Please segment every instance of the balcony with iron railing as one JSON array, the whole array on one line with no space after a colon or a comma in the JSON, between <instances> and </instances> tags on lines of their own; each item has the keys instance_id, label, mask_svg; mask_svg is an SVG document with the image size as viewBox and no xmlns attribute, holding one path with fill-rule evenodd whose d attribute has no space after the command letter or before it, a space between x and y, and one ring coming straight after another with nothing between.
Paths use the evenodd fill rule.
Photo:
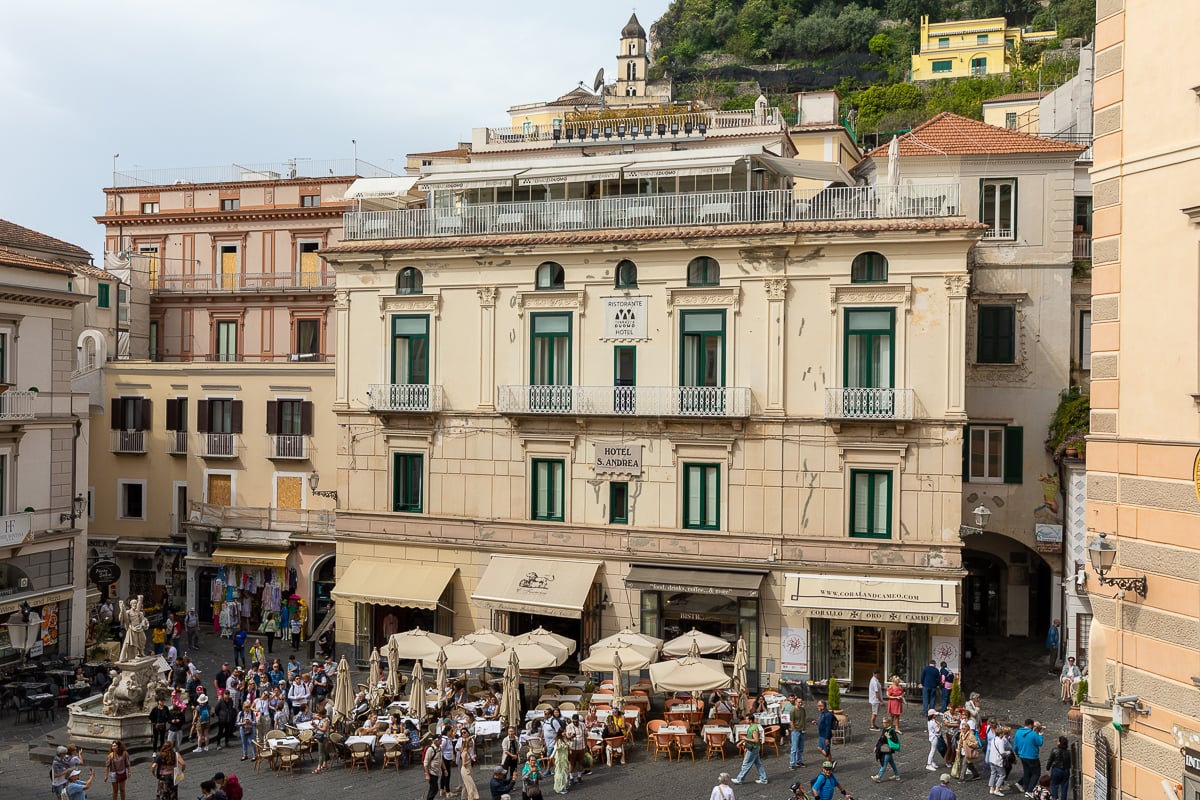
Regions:
<instances>
[{"instance_id":1,"label":"balcony with iron railing","mask_svg":"<svg viewBox=\"0 0 1200 800\"><path fill-rule=\"evenodd\" d=\"M146 454L147 432L143 430L111 430L111 449L114 454Z\"/></svg>"},{"instance_id":2,"label":"balcony with iron railing","mask_svg":"<svg viewBox=\"0 0 1200 800\"><path fill-rule=\"evenodd\" d=\"M203 457L216 459L221 458L231 459L239 456L238 450L237 435L232 433L200 433L200 438Z\"/></svg>"},{"instance_id":3,"label":"balcony with iron railing","mask_svg":"<svg viewBox=\"0 0 1200 800\"><path fill-rule=\"evenodd\" d=\"M442 410L443 402L443 391L441 385L415 384L376 384L368 386L368 402L370 410L378 412L409 413L434 413Z\"/></svg>"},{"instance_id":4,"label":"balcony with iron railing","mask_svg":"<svg viewBox=\"0 0 1200 800\"><path fill-rule=\"evenodd\" d=\"M260 273L241 272L223 273L159 274L150 291L157 294L234 292L311 291L332 290L335 284L335 271L325 270Z\"/></svg>"},{"instance_id":5,"label":"balcony with iron railing","mask_svg":"<svg viewBox=\"0 0 1200 800\"><path fill-rule=\"evenodd\" d=\"M333 534L335 527L335 512L331 510L310 510L306 509L227 506L210 503L191 501L189 505L189 520L191 524L212 528L275 532Z\"/></svg>"},{"instance_id":6,"label":"balcony with iron railing","mask_svg":"<svg viewBox=\"0 0 1200 800\"><path fill-rule=\"evenodd\" d=\"M852 388L827 388L825 395L825 419L838 421L907 421L913 418L915 397L913 389L877 388L856 387Z\"/></svg>"},{"instance_id":7,"label":"balcony with iron railing","mask_svg":"<svg viewBox=\"0 0 1200 800\"><path fill-rule=\"evenodd\" d=\"M38 393L29 391L19 391L7 390L0 394L0 422L26 420L35 418L35 403Z\"/></svg>"},{"instance_id":8,"label":"balcony with iron railing","mask_svg":"<svg viewBox=\"0 0 1200 800\"><path fill-rule=\"evenodd\" d=\"M505 414L604 416L687 417L708 418L745 418L751 414L751 390L746 387L696 387L512 385L498 387L497 410Z\"/></svg>"},{"instance_id":9,"label":"balcony with iron railing","mask_svg":"<svg viewBox=\"0 0 1200 800\"><path fill-rule=\"evenodd\" d=\"M309 457L308 448L308 436L295 434L269 434L270 443L269 458L275 460L305 460Z\"/></svg>"},{"instance_id":10,"label":"balcony with iron railing","mask_svg":"<svg viewBox=\"0 0 1200 800\"><path fill-rule=\"evenodd\" d=\"M440 237L475 235L694 226L772 222L950 217L960 214L959 183L836 187L800 191L780 190L706 192L615 196L600 199L476 204L450 209L440 208L350 212L344 216L344 234L346 240Z\"/></svg>"},{"instance_id":11,"label":"balcony with iron railing","mask_svg":"<svg viewBox=\"0 0 1200 800\"><path fill-rule=\"evenodd\" d=\"M578 146L588 144L635 144L639 142L656 142L703 141L708 137L723 134L747 134L776 132L786 129L786 120L779 108L750 110L704 111L624 116L613 111L568 115L560 124L528 125L477 129L473 138L473 151L478 152L499 151L518 148Z\"/></svg>"},{"instance_id":12,"label":"balcony with iron railing","mask_svg":"<svg viewBox=\"0 0 1200 800\"><path fill-rule=\"evenodd\" d=\"M167 453L171 455L187 455L188 451L188 433L185 431L167 431Z\"/></svg>"}]
</instances>

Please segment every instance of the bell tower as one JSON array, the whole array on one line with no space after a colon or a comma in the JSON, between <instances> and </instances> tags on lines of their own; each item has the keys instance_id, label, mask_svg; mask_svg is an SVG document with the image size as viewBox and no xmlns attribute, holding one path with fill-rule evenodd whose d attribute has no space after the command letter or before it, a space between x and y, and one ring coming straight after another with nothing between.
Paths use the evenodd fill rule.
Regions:
<instances>
[{"instance_id":1,"label":"bell tower","mask_svg":"<svg viewBox=\"0 0 1200 800\"><path fill-rule=\"evenodd\" d=\"M634 13L621 31L620 50L618 57L616 83L612 93L620 97L646 97L647 79L650 63L647 48L647 35Z\"/></svg>"}]
</instances>

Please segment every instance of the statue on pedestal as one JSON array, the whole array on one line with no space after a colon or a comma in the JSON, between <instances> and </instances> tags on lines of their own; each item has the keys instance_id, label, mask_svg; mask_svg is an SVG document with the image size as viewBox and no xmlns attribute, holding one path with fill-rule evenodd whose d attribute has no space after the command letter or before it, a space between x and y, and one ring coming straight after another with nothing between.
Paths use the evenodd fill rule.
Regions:
<instances>
[{"instance_id":1,"label":"statue on pedestal","mask_svg":"<svg viewBox=\"0 0 1200 800\"><path fill-rule=\"evenodd\" d=\"M145 654L146 640L146 632L149 627L149 622L143 611L143 596L139 595L135 600L131 600L127 608L124 601L119 601L120 619L126 631L119 657L119 662L129 662L141 657Z\"/></svg>"}]
</instances>

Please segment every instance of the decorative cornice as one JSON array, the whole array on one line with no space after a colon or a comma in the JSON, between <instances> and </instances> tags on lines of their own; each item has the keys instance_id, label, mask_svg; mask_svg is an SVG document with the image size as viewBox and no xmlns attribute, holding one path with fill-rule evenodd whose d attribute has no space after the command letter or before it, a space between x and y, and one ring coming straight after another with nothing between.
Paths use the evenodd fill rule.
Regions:
<instances>
[{"instance_id":1,"label":"decorative cornice","mask_svg":"<svg viewBox=\"0 0 1200 800\"><path fill-rule=\"evenodd\" d=\"M667 312L670 316L676 307L724 306L739 310L740 292L740 284L726 287L717 286L705 287L676 287L667 289Z\"/></svg>"},{"instance_id":2,"label":"decorative cornice","mask_svg":"<svg viewBox=\"0 0 1200 800\"><path fill-rule=\"evenodd\" d=\"M830 312L836 315L839 310L839 304L887 304L902 305L907 313L911 308L912 285L859 284L836 285L830 287L831 297Z\"/></svg>"},{"instance_id":3,"label":"decorative cornice","mask_svg":"<svg viewBox=\"0 0 1200 800\"><path fill-rule=\"evenodd\" d=\"M565 309L579 309L582 315L584 296L584 291L550 290L542 290L538 291L517 292L517 306L518 316L524 316L525 310L535 310L548 309L552 310Z\"/></svg>"},{"instance_id":4,"label":"decorative cornice","mask_svg":"<svg viewBox=\"0 0 1200 800\"><path fill-rule=\"evenodd\" d=\"M483 307L494 307L498 291L497 287L491 286L482 286L476 288L476 292L479 298L480 305Z\"/></svg>"},{"instance_id":5,"label":"decorative cornice","mask_svg":"<svg viewBox=\"0 0 1200 800\"><path fill-rule=\"evenodd\" d=\"M966 274L947 275L944 281L947 292L950 297L966 297L970 286L970 276Z\"/></svg>"},{"instance_id":6,"label":"decorative cornice","mask_svg":"<svg viewBox=\"0 0 1200 800\"><path fill-rule=\"evenodd\" d=\"M330 227L340 229L342 224L342 214L352 209L351 204L312 207L252 209L233 211L197 211L193 209L186 209L176 212L162 212L155 214L128 214L124 215L106 214L94 218L98 223L106 225L121 225L131 229L184 222L191 224L211 224L277 220L329 218ZM133 232L125 235L138 235Z\"/></svg>"},{"instance_id":7,"label":"decorative cornice","mask_svg":"<svg viewBox=\"0 0 1200 800\"><path fill-rule=\"evenodd\" d=\"M435 318L440 316L440 293L431 293L418 295L383 295L379 296L380 314L381 320L387 313L422 312L430 312Z\"/></svg>"}]
</instances>

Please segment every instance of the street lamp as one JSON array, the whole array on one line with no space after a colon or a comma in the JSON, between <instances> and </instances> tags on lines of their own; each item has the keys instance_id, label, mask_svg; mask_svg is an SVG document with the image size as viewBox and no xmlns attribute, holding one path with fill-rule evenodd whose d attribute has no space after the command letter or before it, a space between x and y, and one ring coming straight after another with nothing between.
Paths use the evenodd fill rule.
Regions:
<instances>
[{"instance_id":1,"label":"street lamp","mask_svg":"<svg viewBox=\"0 0 1200 800\"><path fill-rule=\"evenodd\" d=\"M314 469L308 476L308 482L311 493L315 496L327 498L336 502L337 498L337 490L317 490L320 480L318 472Z\"/></svg>"},{"instance_id":2,"label":"street lamp","mask_svg":"<svg viewBox=\"0 0 1200 800\"><path fill-rule=\"evenodd\" d=\"M1124 578L1111 578L1107 576L1115 561L1117 549L1115 545L1107 539L1107 533L1099 532L1099 538L1089 543L1088 549L1089 560L1093 569L1096 573L1100 584L1115 586L1124 591L1134 591L1144 599L1147 595L1147 576Z\"/></svg>"},{"instance_id":3,"label":"street lamp","mask_svg":"<svg viewBox=\"0 0 1200 800\"><path fill-rule=\"evenodd\" d=\"M19 611L11 614L6 623L12 647L21 653L20 665L24 666L27 655L36 643L40 641L42 621L39 614L33 612L27 601L21 604Z\"/></svg>"},{"instance_id":4,"label":"street lamp","mask_svg":"<svg viewBox=\"0 0 1200 800\"><path fill-rule=\"evenodd\" d=\"M60 523L69 521L73 523L78 519L82 517L86 507L86 498L81 494L77 494L72 503L71 511L60 513Z\"/></svg>"},{"instance_id":5,"label":"street lamp","mask_svg":"<svg viewBox=\"0 0 1200 800\"><path fill-rule=\"evenodd\" d=\"M973 513L976 524L981 530L985 528L992 511L982 504L975 509L974 509Z\"/></svg>"}]
</instances>

